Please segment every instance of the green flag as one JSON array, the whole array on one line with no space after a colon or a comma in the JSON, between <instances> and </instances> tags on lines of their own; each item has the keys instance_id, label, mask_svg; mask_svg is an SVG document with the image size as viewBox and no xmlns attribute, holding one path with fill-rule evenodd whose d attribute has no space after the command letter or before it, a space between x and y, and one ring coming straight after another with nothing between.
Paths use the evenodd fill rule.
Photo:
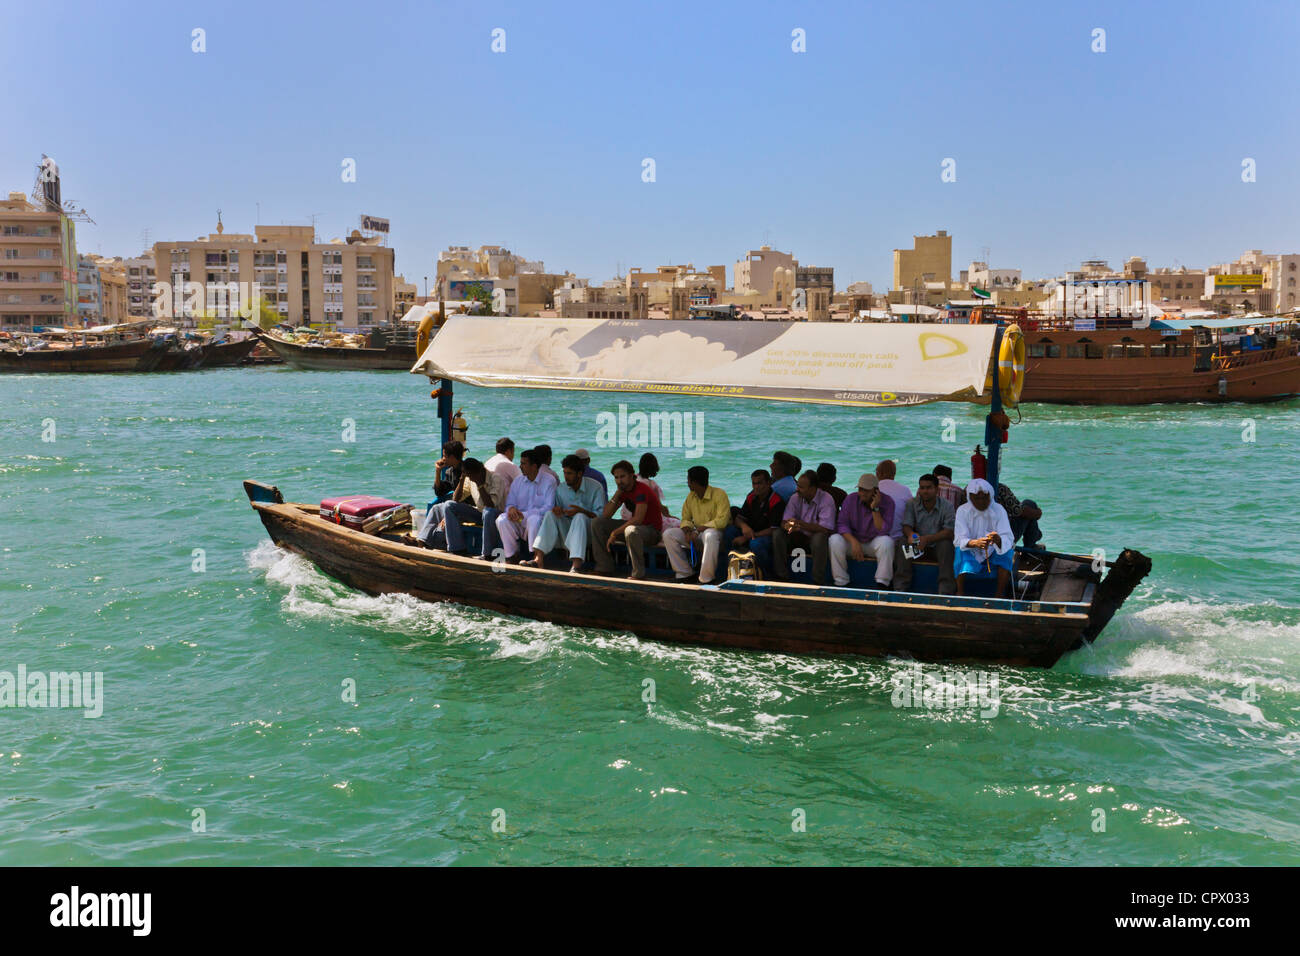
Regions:
<instances>
[{"instance_id":1,"label":"green flag","mask_svg":"<svg viewBox=\"0 0 1300 956\"><path fill-rule=\"evenodd\" d=\"M975 296L982 299L987 299L991 298L991 295L988 291L976 286L972 286L972 291Z\"/></svg>"}]
</instances>

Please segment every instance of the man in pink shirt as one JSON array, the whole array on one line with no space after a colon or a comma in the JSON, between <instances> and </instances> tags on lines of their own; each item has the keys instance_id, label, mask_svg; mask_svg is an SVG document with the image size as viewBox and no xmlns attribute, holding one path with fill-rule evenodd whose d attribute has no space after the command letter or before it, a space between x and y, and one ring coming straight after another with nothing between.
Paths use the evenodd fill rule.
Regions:
<instances>
[{"instance_id":1,"label":"man in pink shirt","mask_svg":"<svg viewBox=\"0 0 1300 956\"><path fill-rule=\"evenodd\" d=\"M830 535L835 534L837 511L834 500L830 494L819 488L817 473L807 469L798 479L795 493L786 505L781 525L773 531L772 540L775 570L779 579L787 581L791 579L789 558L792 547L811 551L813 556L813 581L819 585L826 585Z\"/></svg>"}]
</instances>

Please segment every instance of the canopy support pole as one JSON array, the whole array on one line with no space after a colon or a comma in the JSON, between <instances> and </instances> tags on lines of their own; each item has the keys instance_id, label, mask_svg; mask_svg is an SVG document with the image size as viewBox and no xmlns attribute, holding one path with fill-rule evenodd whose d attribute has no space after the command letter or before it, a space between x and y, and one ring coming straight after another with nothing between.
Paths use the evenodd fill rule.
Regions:
<instances>
[{"instance_id":1,"label":"canopy support pole","mask_svg":"<svg viewBox=\"0 0 1300 956\"><path fill-rule=\"evenodd\" d=\"M453 384L452 380L444 378L439 380L439 386L437 392L437 412L441 425L441 441L439 450L452 440L453 390Z\"/></svg>"},{"instance_id":2,"label":"canopy support pole","mask_svg":"<svg viewBox=\"0 0 1300 956\"><path fill-rule=\"evenodd\" d=\"M993 417L1003 411L999 382L999 373L1000 347L1003 336L1003 326L999 322L996 327L992 353L993 371L990 410L985 421L985 441L988 451L987 456L986 479L993 488L996 496L1000 469L1000 450L1002 442L1002 430L993 424Z\"/></svg>"}]
</instances>

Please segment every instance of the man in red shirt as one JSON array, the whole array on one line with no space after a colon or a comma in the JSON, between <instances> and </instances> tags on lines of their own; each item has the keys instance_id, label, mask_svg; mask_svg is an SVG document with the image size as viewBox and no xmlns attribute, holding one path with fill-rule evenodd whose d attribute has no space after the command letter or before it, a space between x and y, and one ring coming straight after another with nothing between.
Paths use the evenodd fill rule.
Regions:
<instances>
[{"instance_id":1,"label":"man in red shirt","mask_svg":"<svg viewBox=\"0 0 1300 956\"><path fill-rule=\"evenodd\" d=\"M646 575L644 549L659 543L662 534L663 508L656 492L648 483L638 480L633 466L627 461L618 461L611 470L617 488L605 505L602 516L594 521L592 527L592 553L597 573L611 577L616 572L611 548L616 541L623 541L627 547L632 568L631 579L644 579ZM625 503L633 514L626 522L615 516Z\"/></svg>"}]
</instances>

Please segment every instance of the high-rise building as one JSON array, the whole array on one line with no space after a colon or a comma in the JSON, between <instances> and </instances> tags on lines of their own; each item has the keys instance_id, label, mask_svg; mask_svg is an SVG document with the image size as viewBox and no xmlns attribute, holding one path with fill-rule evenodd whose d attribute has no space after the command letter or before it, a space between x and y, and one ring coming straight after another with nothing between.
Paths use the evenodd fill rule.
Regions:
<instances>
[{"instance_id":1,"label":"high-rise building","mask_svg":"<svg viewBox=\"0 0 1300 956\"><path fill-rule=\"evenodd\" d=\"M23 192L10 192L7 199L0 202L0 329L25 330L45 326L61 327L78 325L77 259L74 223L60 210L32 204Z\"/></svg>"}]
</instances>

